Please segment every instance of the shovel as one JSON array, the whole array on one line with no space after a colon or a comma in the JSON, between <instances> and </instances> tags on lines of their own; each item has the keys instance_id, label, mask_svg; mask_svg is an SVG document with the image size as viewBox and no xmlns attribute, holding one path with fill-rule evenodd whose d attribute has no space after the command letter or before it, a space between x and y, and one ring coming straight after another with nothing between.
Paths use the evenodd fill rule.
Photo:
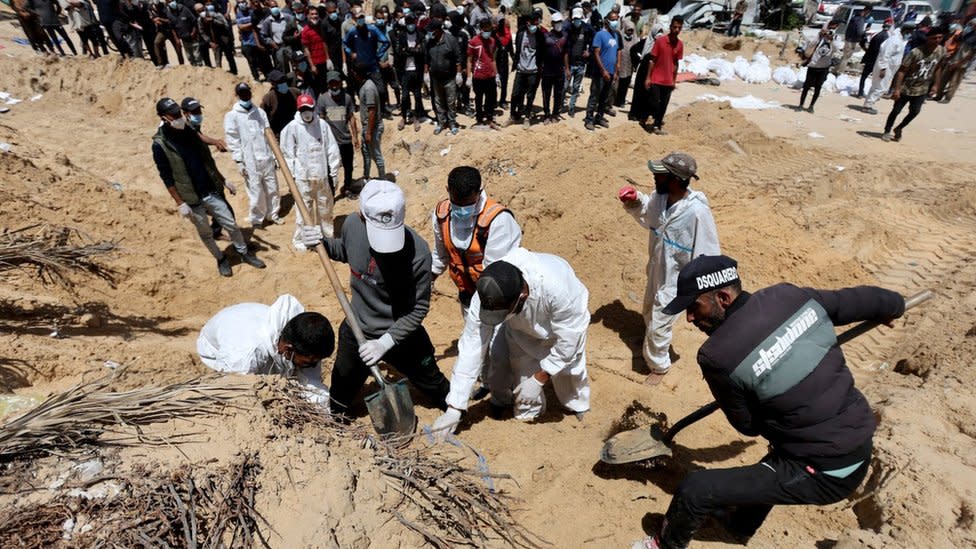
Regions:
<instances>
[{"instance_id":1,"label":"shovel","mask_svg":"<svg viewBox=\"0 0 976 549\"><path fill-rule=\"evenodd\" d=\"M378 365L372 365L369 370L381 389L365 398L367 409L375 430L384 439L394 439L409 440L415 429L416 421L413 405L405 379L393 384L387 383L380 371ZM359 345L366 341L357 319L324 247L320 245L315 247L348 323ZM318 211L314 201L315 217L310 215L271 129L265 128L265 137L276 159L292 195L296 207L304 219L318 223Z\"/></svg>"},{"instance_id":2,"label":"shovel","mask_svg":"<svg viewBox=\"0 0 976 549\"><path fill-rule=\"evenodd\" d=\"M672 453L671 444L674 438L680 431L719 410L718 402L713 401L679 420L670 429L664 430L658 425L646 426L616 434L606 441L600 452L600 460L609 464L625 464L665 456L670 457ZM842 345L874 328L880 324L872 321L865 321L843 332L837 339L837 344ZM932 298L934 294L928 290L924 290L906 299L905 304L906 311Z\"/></svg>"}]
</instances>

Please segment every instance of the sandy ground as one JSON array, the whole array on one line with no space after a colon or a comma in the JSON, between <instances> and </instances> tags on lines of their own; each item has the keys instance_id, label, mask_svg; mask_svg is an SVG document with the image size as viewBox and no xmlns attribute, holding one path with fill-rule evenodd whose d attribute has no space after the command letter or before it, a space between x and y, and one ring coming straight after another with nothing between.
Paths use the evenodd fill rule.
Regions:
<instances>
[{"instance_id":1,"label":"sandy ground","mask_svg":"<svg viewBox=\"0 0 976 549\"><path fill-rule=\"evenodd\" d=\"M639 349L647 234L622 211L614 192L629 178L650 189L646 160L680 149L697 157L702 181L696 184L711 200L724 252L739 259L746 287L757 288L781 281L827 288L876 283L906 294L930 287L939 297L889 329L880 329L850 344L845 351L858 383L875 407L880 423L871 475L853 500L825 507L776 508L749 545L755 547L963 547L974 543L976 406L969 385L976 377L967 365L976 347L974 143L976 87L969 79L951 105L927 104L900 144L878 140L889 101L874 118L849 108L856 100L832 94L822 96L815 115L787 110L737 111L724 104L694 102L703 93L757 97L786 104L798 102L798 91L767 85L678 86L667 122L668 136L650 136L619 113L607 131L585 132L580 115L559 125L434 137L429 126L399 133L389 121L383 143L388 169L397 171L408 198L407 222L430 240L429 211L443 196L447 171L463 163L481 168L489 193L512 208L523 227L526 247L565 256L590 290L589 366L593 382L593 409L582 422L554 411L533 424L485 418L486 402L474 403L458 437L482 452L493 471L510 473L518 482L503 487L521 500L517 517L557 547L624 547L657 524L682 476L690 470L753 463L766 451L762 441L739 436L718 414L680 434L674 458L661 470L600 466L597 451L616 420L662 411L672 422L711 399L692 357L704 336L682 321L675 328L676 368L658 388L645 387ZM42 222L68 224L98 239L122 239L124 253L110 263L119 271L116 286L82 279L74 292L42 285L27 273L5 274L0 294L1 389L40 396L104 374L106 359L129 365L123 386L177 381L206 372L193 353L198 328L220 308L243 301L269 302L286 291L337 323L342 315L315 257L290 248L291 224L247 233L270 268L260 271L236 264L234 278L222 279L189 225L179 219L155 172L148 142L157 122L152 105L161 95L198 97L205 108L204 132L217 135L236 80L224 72L182 67L156 72L148 62L119 64L116 60L43 60L8 40L17 30L6 20L0 23L0 89L25 100L0 117L0 141L12 145L0 164L0 224L5 230ZM122 471L139 462L165 468L225 460L245 449L259 452L264 464L258 506L281 536L271 538L275 547L408 547L420 545L420 538L370 517L383 514L390 496L371 472L351 448L325 453L278 431L256 404L246 412L193 425L206 436L175 450L129 450L108 456ZM434 341L441 369L450 374L461 326L451 283L442 279L425 324ZM420 423L430 423L439 413L417 397ZM710 529L693 546L726 546ZM47 457L38 470L65 468L71 462ZM237 174L225 153L217 161L224 174ZM359 204L339 201L337 214L353 213ZM4 506L26 502L25 496L0 496ZM246 197L231 199L237 212L246 211ZM748 45L778 51L778 44Z\"/></svg>"}]
</instances>

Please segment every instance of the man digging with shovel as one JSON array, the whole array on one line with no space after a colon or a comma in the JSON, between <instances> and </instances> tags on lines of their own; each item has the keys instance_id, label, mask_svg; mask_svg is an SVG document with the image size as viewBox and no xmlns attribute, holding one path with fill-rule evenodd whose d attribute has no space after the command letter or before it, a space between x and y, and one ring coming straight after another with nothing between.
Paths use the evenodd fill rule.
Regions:
<instances>
[{"instance_id":1,"label":"man digging with shovel","mask_svg":"<svg viewBox=\"0 0 976 549\"><path fill-rule=\"evenodd\" d=\"M431 293L431 254L425 241L411 229L404 225L405 203L403 192L396 184L383 180L369 180L360 194L360 214L348 216L342 224L340 238L323 238L320 225L304 225L302 239L308 250L322 243L331 259L349 264L351 274L352 310L367 340L359 345L346 319L339 328L337 357L332 371L330 408L334 414L345 414L370 374L369 368L384 359L402 373L439 408L443 409L451 385L437 367L433 344L421 323L428 313Z\"/></svg>"},{"instance_id":2,"label":"man digging with shovel","mask_svg":"<svg viewBox=\"0 0 976 549\"><path fill-rule=\"evenodd\" d=\"M887 324L904 313L907 304L900 294L876 287L862 286L833 291L802 288L783 283L751 293L742 291L735 261L725 256L700 256L680 270L676 296L663 310L671 315L685 311L687 320L710 336L697 353L699 365L714 397L731 424L743 435L765 437L771 450L758 464L727 469L697 471L688 475L676 492L659 533L634 543L634 549L685 549L707 516L724 514L723 522L732 536L745 541L757 531L774 504L829 504L849 496L866 476L876 422L866 398L856 389L833 327L862 320Z\"/></svg>"}]
</instances>

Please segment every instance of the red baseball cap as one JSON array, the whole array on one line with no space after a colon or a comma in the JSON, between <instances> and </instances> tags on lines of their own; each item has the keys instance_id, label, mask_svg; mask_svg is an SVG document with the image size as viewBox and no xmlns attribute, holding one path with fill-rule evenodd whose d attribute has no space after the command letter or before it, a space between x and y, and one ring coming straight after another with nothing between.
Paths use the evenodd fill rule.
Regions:
<instances>
[{"instance_id":1,"label":"red baseball cap","mask_svg":"<svg viewBox=\"0 0 976 549\"><path fill-rule=\"evenodd\" d=\"M315 106L315 101L309 94L303 94L298 97L297 102L297 106L298 110L305 108L313 109Z\"/></svg>"}]
</instances>

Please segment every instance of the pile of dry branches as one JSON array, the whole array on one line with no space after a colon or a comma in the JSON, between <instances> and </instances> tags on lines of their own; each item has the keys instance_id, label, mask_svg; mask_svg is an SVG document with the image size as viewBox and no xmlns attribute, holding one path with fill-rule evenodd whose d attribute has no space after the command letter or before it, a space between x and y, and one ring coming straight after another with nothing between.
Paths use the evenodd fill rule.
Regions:
<instances>
[{"instance_id":1,"label":"pile of dry branches","mask_svg":"<svg viewBox=\"0 0 976 549\"><path fill-rule=\"evenodd\" d=\"M191 474L192 468L187 466L165 477L154 477L146 472L135 472L118 495L103 499L88 499L63 496L47 503L19 508L0 517L0 547L49 547L61 544L62 540L70 539L71 545L89 547L180 547L205 549L232 548L251 548L258 544L271 548L260 532L257 521L267 524L255 509L256 479L261 467L255 455L245 455L227 467L210 471L196 481Z\"/></svg>"},{"instance_id":2,"label":"pile of dry branches","mask_svg":"<svg viewBox=\"0 0 976 549\"><path fill-rule=\"evenodd\" d=\"M308 402L297 385L289 383L281 406L276 408L277 420L285 427L316 426L331 436L354 440L373 448L375 465L402 497L392 513L404 526L424 537L430 544L440 549L466 546L483 548L503 542L518 548L538 548L547 542L520 525L511 513L512 498L494 489L493 480L512 478L508 475L488 473L486 466L479 469L464 466L460 461L440 455L436 447L423 446L416 449L400 448L399 441L383 441L360 425L339 423L322 406Z\"/></svg>"},{"instance_id":3,"label":"pile of dry branches","mask_svg":"<svg viewBox=\"0 0 976 549\"><path fill-rule=\"evenodd\" d=\"M135 426L213 413L237 396L250 393L250 387L233 387L204 384L200 379L158 387L148 387L122 392L106 391L115 376L107 376L95 381L78 385L66 392L53 395L35 408L18 417L0 425L0 462L26 458L41 454L59 455L80 448L100 443L98 435L108 432L120 434L112 439L111 444L144 443L163 443L167 440L149 440L137 431L127 432L118 429L127 426ZM114 373L119 375L123 368Z\"/></svg>"},{"instance_id":4,"label":"pile of dry branches","mask_svg":"<svg viewBox=\"0 0 976 549\"><path fill-rule=\"evenodd\" d=\"M114 285L114 270L100 262L100 257L118 251L118 243L110 241L91 242L77 231L66 227L60 227L43 224L36 224L15 230L0 233L0 272L13 269L26 268L34 268L42 281L58 283L69 287L73 285L67 274L71 272L83 272L91 274Z\"/></svg>"}]
</instances>

